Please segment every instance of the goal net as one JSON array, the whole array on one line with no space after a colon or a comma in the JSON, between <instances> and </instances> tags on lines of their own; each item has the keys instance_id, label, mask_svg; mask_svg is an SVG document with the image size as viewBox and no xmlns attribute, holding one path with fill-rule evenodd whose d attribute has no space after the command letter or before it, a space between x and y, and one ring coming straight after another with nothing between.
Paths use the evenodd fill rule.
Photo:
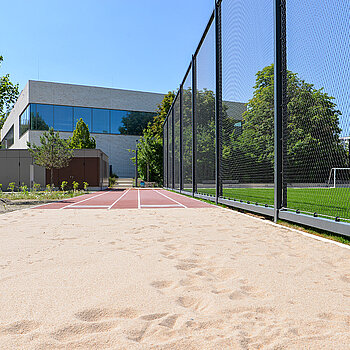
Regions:
<instances>
[{"instance_id":1,"label":"goal net","mask_svg":"<svg viewBox=\"0 0 350 350\"><path fill-rule=\"evenodd\" d=\"M328 187L334 188L339 187L350 187L350 168L331 168L328 181Z\"/></svg>"}]
</instances>

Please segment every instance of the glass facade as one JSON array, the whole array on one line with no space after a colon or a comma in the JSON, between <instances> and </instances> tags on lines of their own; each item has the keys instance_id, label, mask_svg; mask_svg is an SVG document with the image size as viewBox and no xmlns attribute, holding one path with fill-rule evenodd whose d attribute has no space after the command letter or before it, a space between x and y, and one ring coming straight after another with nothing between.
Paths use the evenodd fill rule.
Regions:
<instances>
[{"instance_id":1,"label":"glass facade","mask_svg":"<svg viewBox=\"0 0 350 350\"><path fill-rule=\"evenodd\" d=\"M28 130L30 129L30 107L28 106L25 110L20 116L19 123L19 129L20 137Z\"/></svg>"},{"instance_id":2,"label":"glass facade","mask_svg":"<svg viewBox=\"0 0 350 350\"><path fill-rule=\"evenodd\" d=\"M103 109L99 109L93 108L92 113L93 119L92 124L92 128L93 132L100 133L110 133L109 110Z\"/></svg>"},{"instance_id":3,"label":"glass facade","mask_svg":"<svg viewBox=\"0 0 350 350\"><path fill-rule=\"evenodd\" d=\"M72 132L81 117L88 126L91 133L96 133L116 134L137 135L141 135L144 128L156 113L150 112L113 110L96 108L35 104L31 104L23 113L20 118L20 123L22 132L21 135L30 128L32 130L48 130L51 126L57 131L63 131Z\"/></svg>"},{"instance_id":4,"label":"glass facade","mask_svg":"<svg viewBox=\"0 0 350 350\"><path fill-rule=\"evenodd\" d=\"M7 148L11 147L14 143L14 127L12 124L12 126L5 136L2 141L2 146L3 148Z\"/></svg>"},{"instance_id":5,"label":"glass facade","mask_svg":"<svg viewBox=\"0 0 350 350\"><path fill-rule=\"evenodd\" d=\"M54 127L56 130L63 131L71 131L73 128L73 107L65 106L56 106L55 104L53 114L54 112Z\"/></svg>"},{"instance_id":6,"label":"glass facade","mask_svg":"<svg viewBox=\"0 0 350 350\"><path fill-rule=\"evenodd\" d=\"M90 132L92 129L92 110L91 108L83 107L73 107L73 129L75 129L77 123L81 118L89 128Z\"/></svg>"}]
</instances>

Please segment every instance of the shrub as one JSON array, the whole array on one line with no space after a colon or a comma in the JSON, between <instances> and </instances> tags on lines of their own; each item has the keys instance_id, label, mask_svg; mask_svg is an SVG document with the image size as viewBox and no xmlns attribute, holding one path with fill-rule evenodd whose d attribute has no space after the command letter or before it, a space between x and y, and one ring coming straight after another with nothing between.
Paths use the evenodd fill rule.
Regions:
<instances>
[{"instance_id":1,"label":"shrub","mask_svg":"<svg viewBox=\"0 0 350 350\"><path fill-rule=\"evenodd\" d=\"M110 175L109 180L109 187L112 187L116 182L116 178L115 177L111 177Z\"/></svg>"},{"instance_id":2,"label":"shrub","mask_svg":"<svg viewBox=\"0 0 350 350\"><path fill-rule=\"evenodd\" d=\"M41 185L39 184L34 182L33 185L33 189L32 187L33 192L36 192L40 189Z\"/></svg>"},{"instance_id":3,"label":"shrub","mask_svg":"<svg viewBox=\"0 0 350 350\"><path fill-rule=\"evenodd\" d=\"M74 192L76 192L79 186L79 183L75 181L74 180L72 184L73 186Z\"/></svg>"},{"instance_id":4,"label":"shrub","mask_svg":"<svg viewBox=\"0 0 350 350\"><path fill-rule=\"evenodd\" d=\"M11 182L10 184L9 182L8 188L6 189L8 189L12 192L14 192L15 186L15 182Z\"/></svg>"},{"instance_id":5,"label":"shrub","mask_svg":"<svg viewBox=\"0 0 350 350\"><path fill-rule=\"evenodd\" d=\"M22 182L22 186L19 187L20 191L26 194L28 193L28 186L26 185Z\"/></svg>"},{"instance_id":6,"label":"shrub","mask_svg":"<svg viewBox=\"0 0 350 350\"><path fill-rule=\"evenodd\" d=\"M87 187L90 185L86 182L83 182L83 185L84 191L87 191Z\"/></svg>"},{"instance_id":7,"label":"shrub","mask_svg":"<svg viewBox=\"0 0 350 350\"><path fill-rule=\"evenodd\" d=\"M68 182L66 181L62 181L61 186L62 191L64 192L66 187L67 187Z\"/></svg>"}]
</instances>

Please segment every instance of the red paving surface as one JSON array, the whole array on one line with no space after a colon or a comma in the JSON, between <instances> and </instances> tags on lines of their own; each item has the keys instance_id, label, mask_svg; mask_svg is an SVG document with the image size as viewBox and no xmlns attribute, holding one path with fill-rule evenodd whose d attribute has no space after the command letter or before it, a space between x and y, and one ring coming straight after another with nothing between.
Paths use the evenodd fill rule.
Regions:
<instances>
[{"instance_id":1,"label":"red paving surface","mask_svg":"<svg viewBox=\"0 0 350 350\"><path fill-rule=\"evenodd\" d=\"M143 209L166 208L197 208L210 207L211 205L207 203L188 197L161 189L130 189L128 190L115 191L115 190L96 192L52 203L41 205L34 208L37 209L108 209Z\"/></svg>"}]
</instances>

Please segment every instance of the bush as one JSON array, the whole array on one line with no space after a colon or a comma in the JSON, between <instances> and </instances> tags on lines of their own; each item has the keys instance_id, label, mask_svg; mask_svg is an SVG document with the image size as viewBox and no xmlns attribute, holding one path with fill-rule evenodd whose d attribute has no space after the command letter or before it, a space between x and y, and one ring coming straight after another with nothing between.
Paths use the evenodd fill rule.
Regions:
<instances>
[{"instance_id":1,"label":"bush","mask_svg":"<svg viewBox=\"0 0 350 350\"><path fill-rule=\"evenodd\" d=\"M68 183L67 181L62 181L61 186L62 191L64 192L66 187Z\"/></svg>"}]
</instances>

